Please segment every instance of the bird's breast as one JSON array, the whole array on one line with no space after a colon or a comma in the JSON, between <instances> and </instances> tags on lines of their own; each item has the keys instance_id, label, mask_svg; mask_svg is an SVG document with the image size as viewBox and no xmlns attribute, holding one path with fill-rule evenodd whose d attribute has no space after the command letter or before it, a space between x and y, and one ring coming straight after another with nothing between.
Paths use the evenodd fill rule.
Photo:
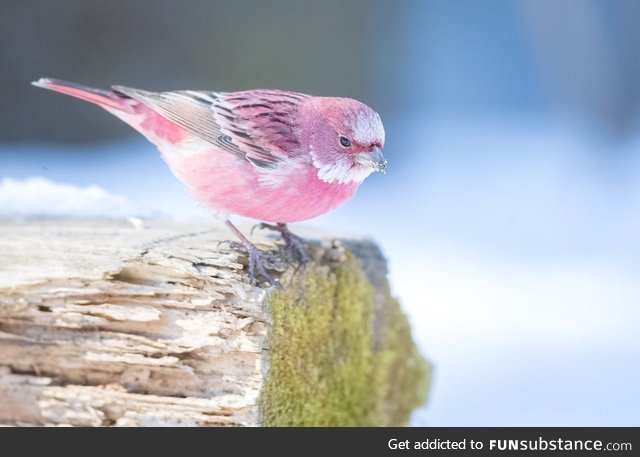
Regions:
<instances>
[{"instance_id":1,"label":"bird's breast","mask_svg":"<svg viewBox=\"0 0 640 457\"><path fill-rule=\"evenodd\" d=\"M296 222L311 219L325 214L343 204L353 196L359 187L358 183L341 184L337 183L328 183L318 178L316 167L309 165L304 173L296 174L290 177L280 186L268 192L270 196L267 206L268 210L261 214L257 219L279 222Z\"/></svg>"},{"instance_id":2,"label":"bird's breast","mask_svg":"<svg viewBox=\"0 0 640 457\"><path fill-rule=\"evenodd\" d=\"M224 151L218 151L211 147L207 152L192 154L163 154L175 175L201 200L213 210L239 215L263 221L287 223L308 220L324 214L338 207L354 195L358 187L358 183L341 184L324 182L318 178L316 168L311 164L290 164L290 173L278 171L279 176L265 179L265 174L277 172L259 170L249 162Z\"/></svg>"}]
</instances>

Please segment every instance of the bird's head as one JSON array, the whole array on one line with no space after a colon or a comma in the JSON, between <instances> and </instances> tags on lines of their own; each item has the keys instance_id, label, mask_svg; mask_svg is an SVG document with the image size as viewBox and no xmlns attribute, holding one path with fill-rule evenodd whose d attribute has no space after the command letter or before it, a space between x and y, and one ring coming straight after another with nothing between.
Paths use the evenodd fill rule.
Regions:
<instances>
[{"instance_id":1,"label":"bird's head","mask_svg":"<svg viewBox=\"0 0 640 457\"><path fill-rule=\"evenodd\" d=\"M303 103L301 111L301 138L303 146L307 149L318 172L318 177L325 182L345 184L354 182L360 183L370 174L375 171L385 172L387 163L382 153L385 139L385 132L379 115L368 106L355 100L347 98L311 97Z\"/></svg>"}]
</instances>

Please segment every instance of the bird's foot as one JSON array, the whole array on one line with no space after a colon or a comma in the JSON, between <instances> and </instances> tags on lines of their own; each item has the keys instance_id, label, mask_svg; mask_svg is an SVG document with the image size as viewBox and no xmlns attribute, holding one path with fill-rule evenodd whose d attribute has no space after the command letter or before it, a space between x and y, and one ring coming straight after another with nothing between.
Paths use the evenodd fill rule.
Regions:
<instances>
[{"instance_id":1,"label":"bird's foot","mask_svg":"<svg viewBox=\"0 0 640 457\"><path fill-rule=\"evenodd\" d=\"M269 253L262 251L252 244L246 246L244 243L233 241L225 241L224 243L228 245L232 249L243 251L247 253L249 262L248 267L248 277L251 285L260 286L265 281L270 285L282 289L282 286L279 281L266 271L268 268L275 267L274 263L270 257Z\"/></svg>"},{"instance_id":2,"label":"bird's foot","mask_svg":"<svg viewBox=\"0 0 640 457\"><path fill-rule=\"evenodd\" d=\"M256 228L269 230L279 232L285 243L285 248L289 258L300 265L304 266L308 264L310 259L305 243L305 240L301 237L291 232L288 228L286 224L280 224L282 223L275 224L261 223L253 227L252 232Z\"/></svg>"}]
</instances>

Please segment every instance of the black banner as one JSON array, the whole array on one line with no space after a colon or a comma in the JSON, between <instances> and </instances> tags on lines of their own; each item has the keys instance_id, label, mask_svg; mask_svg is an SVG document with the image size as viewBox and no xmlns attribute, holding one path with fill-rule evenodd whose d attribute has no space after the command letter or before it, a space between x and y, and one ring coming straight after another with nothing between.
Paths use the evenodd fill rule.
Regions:
<instances>
[{"instance_id":1,"label":"black banner","mask_svg":"<svg viewBox=\"0 0 640 457\"><path fill-rule=\"evenodd\" d=\"M138 429L0 428L0 442L7 455L14 455L8 450L15 449L22 455L32 450L42 452L42 445L55 454L67 456L76 452L86 455L98 451L103 455L119 456L123 454L180 456L193 454L217 456L262 455L266 456L301 455L351 455L355 456L388 455L392 456L437 455L466 455L534 453L545 454L578 453L582 454L617 453L621 455L638 455L640 448L640 428L334 428L278 429L258 428L236 429L188 429L184 428L162 429Z\"/></svg>"}]
</instances>

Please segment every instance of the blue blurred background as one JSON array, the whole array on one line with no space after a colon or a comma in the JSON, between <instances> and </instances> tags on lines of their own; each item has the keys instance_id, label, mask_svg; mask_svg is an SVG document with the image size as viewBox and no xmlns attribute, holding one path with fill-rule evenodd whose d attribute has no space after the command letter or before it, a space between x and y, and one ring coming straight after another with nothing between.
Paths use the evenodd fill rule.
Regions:
<instances>
[{"instance_id":1,"label":"blue blurred background","mask_svg":"<svg viewBox=\"0 0 640 457\"><path fill-rule=\"evenodd\" d=\"M640 2L633 0L523 0L331 1L319 2L279 1L29 1L3 0L0 6L0 216L155 216L210 220L212 216L191 199L171 175L152 146L119 121L96 107L28 86L29 81L46 75L102 87L117 83L154 90L184 89L235 90L258 87L282 88L322 95L350 96L368 103L381 114L387 133L388 175L369 178L351 203L306 225L365 234L379 240L389 258L393 288L410 316L417 340L436 368L430 403L413 416L415 425L640 425L640 68Z\"/></svg>"}]
</instances>

